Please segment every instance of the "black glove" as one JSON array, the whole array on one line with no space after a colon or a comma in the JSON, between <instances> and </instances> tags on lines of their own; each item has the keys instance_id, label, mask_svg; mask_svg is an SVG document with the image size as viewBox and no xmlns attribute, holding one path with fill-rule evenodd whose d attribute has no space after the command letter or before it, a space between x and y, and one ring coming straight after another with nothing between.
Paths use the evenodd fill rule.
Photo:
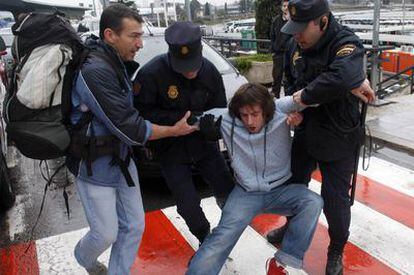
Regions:
<instances>
[{"instance_id":1,"label":"black glove","mask_svg":"<svg viewBox=\"0 0 414 275\"><path fill-rule=\"evenodd\" d=\"M220 139L221 138L221 134L220 130L222 117L220 116L215 123L214 119L214 115L208 114L203 116L202 116L199 121L199 125L200 131L205 137L208 141L216 141Z\"/></svg>"},{"instance_id":2,"label":"black glove","mask_svg":"<svg viewBox=\"0 0 414 275\"><path fill-rule=\"evenodd\" d=\"M198 122L198 120L197 116L201 116L202 114L202 112L194 111L192 111L190 115L187 119L187 124L192 125L193 125Z\"/></svg>"}]
</instances>

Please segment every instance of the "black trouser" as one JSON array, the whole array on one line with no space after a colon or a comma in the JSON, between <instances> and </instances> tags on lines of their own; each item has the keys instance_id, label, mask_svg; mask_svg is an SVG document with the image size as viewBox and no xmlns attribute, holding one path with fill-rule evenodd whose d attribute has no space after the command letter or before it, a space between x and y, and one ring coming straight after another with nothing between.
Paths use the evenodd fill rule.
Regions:
<instances>
[{"instance_id":1,"label":"black trouser","mask_svg":"<svg viewBox=\"0 0 414 275\"><path fill-rule=\"evenodd\" d=\"M342 251L349 237L349 229L351 216L350 209L350 196L349 194L351 178L354 166L355 156L351 155L334 161L323 161L317 160L307 153L305 142L300 134L294 137L292 148L292 175L291 182L308 184L311 179L311 173L315 170L318 164L322 177L322 184L321 195L324 201L324 213L327 219L328 225L328 230L330 238L330 247Z\"/></svg>"},{"instance_id":2,"label":"black trouser","mask_svg":"<svg viewBox=\"0 0 414 275\"><path fill-rule=\"evenodd\" d=\"M280 97L281 84L283 76L284 66L284 56L280 54L273 54L273 62L272 77L273 75L272 91L273 95L278 98Z\"/></svg>"},{"instance_id":3,"label":"black trouser","mask_svg":"<svg viewBox=\"0 0 414 275\"><path fill-rule=\"evenodd\" d=\"M161 169L167 184L173 195L176 201L178 213L183 217L192 234L196 236L201 243L205 237L209 233L210 227L209 223L204 214L200 205L200 198L193 183L192 176L191 164L169 163L161 163ZM214 150L203 158L195 162L194 164L200 173L204 181L213 189L213 193L217 200L224 200L230 193L234 186L233 179L222 155L218 150Z\"/></svg>"}]
</instances>

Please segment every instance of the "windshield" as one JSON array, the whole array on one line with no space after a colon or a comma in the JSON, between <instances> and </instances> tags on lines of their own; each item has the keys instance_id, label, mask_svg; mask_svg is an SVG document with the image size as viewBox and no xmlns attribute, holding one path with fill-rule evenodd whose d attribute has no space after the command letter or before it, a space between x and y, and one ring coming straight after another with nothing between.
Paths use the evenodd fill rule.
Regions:
<instances>
[{"instance_id":1,"label":"windshield","mask_svg":"<svg viewBox=\"0 0 414 275\"><path fill-rule=\"evenodd\" d=\"M166 53L168 50L168 46L164 39L164 36L145 36L144 39L144 48L139 51L136 56L136 61L143 65L151 59L156 56L160 54ZM234 68L219 54L206 43L203 40L203 56L213 63L218 70L222 74L235 73Z\"/></svg>"}]
</instances>

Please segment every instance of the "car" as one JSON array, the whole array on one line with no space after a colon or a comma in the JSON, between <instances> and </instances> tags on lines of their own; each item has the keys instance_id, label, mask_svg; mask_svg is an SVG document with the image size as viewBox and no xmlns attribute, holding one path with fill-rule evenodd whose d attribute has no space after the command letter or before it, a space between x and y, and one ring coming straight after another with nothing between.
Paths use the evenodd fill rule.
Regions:
<instances>
[{"instance_id":1,"label":"car","mask_svg":"<svg viewBox=\"0 0 414 275\"><path fill-rule=\"evenodd\" d=\"M213 36L214 34L213 28L211 26L205 25L200 25L201 32L203 36Z\"/></svg>"},{"instance_id":2,"label":"car","mask_svg":"<svg viewBox=\"0 0 414 275\"><path fill-rule=\"evenodd\" d=\"M11 72L13 64L13 59L11 51L11 47L14 39L14 36L10 27L6 28L1 28L0 31L0 36L2 39L6 47L6 49L3 53L2 60L8 72Z\"/></svg>"},{"instance_id":3,"label":"car","mask_svg":"<svg viewBox=\"0 0 414 275\"><path fill-rule=\"evenodd\" d=\"M1 177L0 184L0 215L4 214L4 213L14 205L15 197L12 191L9 180L4 180L8 173L4 172L7 168L6 159L7 146L6 137L6 133L4 127L5 123L2 116L2 104L0 106L0 168ZM7 49L5 41L0 37L0 102L2 103L5 96L6 92L7 81L7 77L5 65L3 60L3 56L7 53L6 50Z\"/></svg>"},{"instance_id":4,"label":"car","mask_svg":"<svg viewBox=\"0 0 414 275\"><path fill-rule=\"evenodd\" d=\"M205 41L202 41L203 47L203 56L214 64L222 76L226 92L226 96L228 100L232 97L237 89L243 84L248 82L246 78L240 74L234 66L214 48ZM161 33L150 35L144 36L144 47L137 54L135 60L142 66L154 57L160 54L166 53L168 50L168 46L164 39L164 35ZM162 177L158 163L153 159L153 155L150 149L145 147L136 148L138 160L137 163L140 178L155 178ZM225 156L226 160L228 160L226 151L221 140L218 145Z\"/></svg>"}]
</instances>

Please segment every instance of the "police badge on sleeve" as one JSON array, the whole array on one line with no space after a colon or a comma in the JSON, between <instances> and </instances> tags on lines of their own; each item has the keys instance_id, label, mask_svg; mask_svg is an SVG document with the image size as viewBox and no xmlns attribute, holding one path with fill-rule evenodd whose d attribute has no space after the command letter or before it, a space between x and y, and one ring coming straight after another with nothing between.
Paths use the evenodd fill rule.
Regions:
<instances>
[{"instance_id":1,"label":"police badge on sleeve","mask_svg":"<svg viewBox=\"0 0 414 275\"><path fill-rule=\"evenodd\" d=\"M341 57L348 56L352 54L356 48L356 46L352 44L347 44L343 46L336 52L336 56Z\"/></svg>"}]
</instances>

